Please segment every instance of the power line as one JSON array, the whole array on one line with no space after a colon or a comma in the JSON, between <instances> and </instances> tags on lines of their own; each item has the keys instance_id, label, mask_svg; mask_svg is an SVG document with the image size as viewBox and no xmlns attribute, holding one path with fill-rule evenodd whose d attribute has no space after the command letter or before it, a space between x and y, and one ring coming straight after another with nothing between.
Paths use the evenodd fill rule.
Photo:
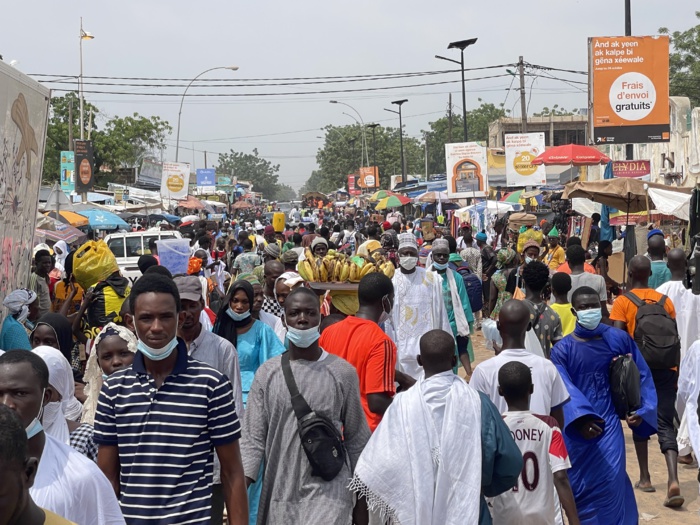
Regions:
<instances>
[{"instance_id":1,"label":"power line","mask_svg":"<svg viewBox=\"0 0 700 525\"><path fill-rule=\"evenodd\" d=\"M434 71L372 74L362 75L317 76L315 77L286 77L270 78L236 79L227 78L221 79L198 79L199 82L249 82L253 81L258 82L288 81L323 80L363 78L366 79L376 77L388 78L421 75L456 73L461 70L438 70ZM128 77L106 76L90 76L84 75L82 79L123 80L146 81L166 81L191 82L192 78L171 78L149 77ZM503 68L512 66L515 64L502 64L470 68L465 68L465 71L474 71ZM34 73L28 75L35 77L46 77L79 78L75 75Z\"/></svg>"},{"instance_id":2,"label":"power line","mask_svg":"<svg viewBox=\"0 0 700 525\"><path fill-rule=\"evenodd\" d=\"M319 91L312 91L269 93L227 93L187 94L187 97L254 97L311 95L378 91L402 89L458 83L461 80L453 80L449 81L445 81L397 86L385 86L350 89L339 89ZM162 97L182 97L183 93L147 93L125 92L97 91L83 90L83 93L94 94L139 96ZM510 75L504 74L465 79L465 81L474 81L505 77ZM72 92L75 90L70 89L54 88L53 91L66 92Z\"/></svg>"}]
</instances>

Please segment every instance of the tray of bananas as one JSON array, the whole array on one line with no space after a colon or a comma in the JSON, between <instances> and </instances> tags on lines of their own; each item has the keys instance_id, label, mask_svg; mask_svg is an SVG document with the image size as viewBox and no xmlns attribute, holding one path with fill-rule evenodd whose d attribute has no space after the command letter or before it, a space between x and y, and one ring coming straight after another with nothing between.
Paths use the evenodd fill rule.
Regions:
<instances>
[{"instance_id":1,"label":"tray of bananas","mask_svg":"<svg viewBox=\"0 0 700 525\"><path fill-rule=\"evenodd\" d=\"M300 276L314 288L336 290L349 290L356 289L358 282L367 274L377 272L384 273L387 277L392 278L395 270L395 266L380 253L376 252L369 257L357 256L348 256L335 250L329 250L326 256L322 258L314 256L308 247L304 253L306 259L298 263L297 270Z\"/></svg>"}]
</instances>

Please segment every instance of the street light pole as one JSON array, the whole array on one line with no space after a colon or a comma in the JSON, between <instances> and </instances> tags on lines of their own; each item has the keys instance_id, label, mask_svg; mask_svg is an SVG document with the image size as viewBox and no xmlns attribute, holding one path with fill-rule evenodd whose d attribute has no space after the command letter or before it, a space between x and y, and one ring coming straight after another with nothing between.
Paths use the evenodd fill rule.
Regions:
<instances>
[{"instance_id":1,"label":"street light pole","mask_svg":"<svg viewBox=\"0 0 700 525\"><path fill-rule=\"evenodd\" d=\"M353 115L343 112L342 114L347 116L353 119L357 124L361 131L361 136L360 134L361 142L361 159L360 168L364 167L365 157L365 146L366 148L364 137L364 130L362 125Z\"/></svg>"},{"instance_id":2,"label":"street light pole","mask_svg":"<svg viewBox=\"0 0 700 525\"><path fill-rule=\"evenodd\" d=\"M372 129L372 139L373 141L372 146L373 156L373 160L372 162L375 167L377 166L376 161L376 141L375 130L380 125L376 123L373 123L366 126Z\"/></svg>"},{"instance_id":3,"label":"street light pole","mask_svg":"<svg viewBox=\"0 0 700 525\"><path fill-rule=\"evenodd\" d=\"M186 94L189 89L194 82L200 77L209 72L216 70L227 69L233 71L238 70L238 66L220 66L205 70L196 76L190 81L182 95L178 116L177 130L176 149L176 163L179 159L180 126L182 110Z\"/></svg>"},{"instance_id":4,"label":"street light pole","mask_svg":"<svg viewBox=\"0 0 700 525\"><path fill-rule=\"evenodd\" d=\"M80 51L80 67L79 90L79 102L80 124L80 139L84 141L84 107L83 84L83 59L82 44L83 40L90 40L95 38L90 32L83 31L82 17L81 16L80 21L79 45Z\"/></svg>"},{"instance_id":5,"label":"street light pole","mask_svg":"<svg viewBox=\"0 0 700 525\"><path fill-rule=\"evenodd\" d=\"M467 110L466 109L466 89L465 82L464 59L464 52L465 48L476 43L477 38L474 38L465 40L452 42L448 45L448 49L460 49L460 61L458 61L437 55L434 57L442 60L446 60L460 65L461 76L462 96L463 129L464 142L468 142Z\"/></svg>"},{"instance_id":6,"label":"street light pole","mask_svg":"<svg viewBox=\"0 0 700 525\"><path fill-rule=\"evenodd\" d=\"M335 100L331 100L330 103L343 105L348 107L351 109L357 114L362 125L362 138L364 145L364 150L367 151L367 155L366 159L368 166L369 164L368 153L368 149L366 141L366 136L364 130L365 126L364 121L361 115L357 109L350 105L346 103Z\"/></svg>"},{"instance_id":7,"label":"street light pole","mask_svg":"<svg viewBox=\"0 0 700 525\"><path fill-rule=\"evenodd\" d=\"M402 182L406 182L406 167L404 153L403 138L402 115L402 105L408 101L407 99L401 99L403 100L393 101L391 103L398 106L398 111L387 109L384 110L399 114L400 128L400 152L401 160Z\"/></svg>"}]
</instances>

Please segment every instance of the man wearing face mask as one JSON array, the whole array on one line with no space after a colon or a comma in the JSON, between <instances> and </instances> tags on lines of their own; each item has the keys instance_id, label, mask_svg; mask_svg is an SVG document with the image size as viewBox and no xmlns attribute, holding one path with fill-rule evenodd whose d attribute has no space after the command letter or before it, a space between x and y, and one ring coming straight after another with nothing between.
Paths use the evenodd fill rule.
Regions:
<instances>
[{"instance_id":1,"label":"man wearing face mask","mask_svg":"<svg viewBox=\"0 0 700 525\"><path fill-rule=\"evenodd\" d=\"M463 366L468 377L472 374L471 362L475 359L470 339L470 335L473 326L474 318L462 276L452 269L448 267L450 254L449 241L441 238L433 241L431 269L442 277L442 294L448 316L451 332L455 338L457 345L457 354Z\"/></svg>"},{"instance_id":2,"label":"man wearing face mask","mask_svg":"<svg viewBox=\"0 0 700 525\"><path fill-rule=\"evenodd\" d=\"M375 430L386 410L389 406L396 391L395 386L396 346L380 327L389 317L393 308L394 292L391 280L382 273L370 273L363 277L358 288L359 308L355 316L350 316L324 330L319 343L325 350L346 360L355 367L360 381L360 392L363 408L371 431Z\"/></svg>"},{"instance_id":3,"label":"man wearing face mask","mask_svg":"<svg viewBox=\"0 0 700 525\"><path fill-rule=\"evenodd\" d=\"M399 235L399 259L400 271L395 272L392 282L394 287L395 299L391 317L393 333L392 339L396 341L399 366L400 370L415 379L419 377L421 369L416 360L420 338L427 332L433 329L440 329L452 333L446 308L443 300L442 279L437 273L416 266L418 261L418 251L416 238L412 234L404 233Z\"/></svg>"},{"instance_id":4,"label":"man wearing face mask","mask_svg":"<svg viewBox=\"0 0 700 525\"><path fill-rule=\"evenodd\" d=\"M640 372L641 407L626 416L626 423L638 436L647 437L657 432L657 398L650 370L632 338L622 330L603 324L598 293L592 288L583 285L572 294L572 309L577 318L575 330L556 344L552 349L551 360L557 368L572 399L563 406L565 424L563 432L572 467L568 473L581 523L597 523L604 515L606 523L637 524L639 517L633 489L626 471L625 441L621 424L613 404L609 379L609 367L614 358L630 354Z\"/></svg>"},{"instance_id":5,"label":"man wearing face mask","mask_svg":"<svg viewBox=\"0 0 700 525\"><path fill-rule=\"evenodd\" d=\"M50 402L49 371L41 357L25 350L14 350L0 355L0 402L15 411L21 419L27 434L29 456L39 460L39 465L30 495L37 505L78 524L93 525L121 525L125 523L116 498L108 481L96 465L78 452L45 433L41 421L44 406Z\"/></svg>"},{"instance_id":6,"label":"man wearing face mask","mask_svg":"<svg viewBox=\"0 0 700 525\"><path fill-rule=\"evenodd\" d=\"M264 462L264 478L257 523L272 525L312 523L328 523L343 525L367 522L358 520L362 511L366 520L366 509L357 508L353 517L354 497L347 487L355 465L370 435L362 406L356 370L344 360L325 351L319 344L321 316L319 302L315 293L306 287L291 291L285 302L285 316L288 332L289 351L282 356L273 357L261 365L256 373L248 396L241 450L247 483L252 484L259 476L260 467ZM297 419L290 400L291 395L283 373L283 358L288 360L295 383L310 409L329 420L341 432L346 453L346 461L339 473L329 481L313 475L311 465L304 451L299 437Z\"/></svg>"},{"instance_id":7,"label":"man wearing face mask","mask_svg":"<svg viewBox=\"0 0 700 525\"><path fill-rule=\"evenodd\" d=\"M214 451L220 460L222 488L230 524L243 525L248 522L247 500L239 447L240 429L231 382L217 370L190 357L185 342L177 337L178 326L185 323L177 285L165 276L148 274L137 280L129 298L133 314L131 323L138 339L137 350L131 367L116 372L105 380L99 398L95 422L94 441L99 445L98 464L111 483L115 493L120 495L121 507L128 524L180 524L183 516L192 524L209 524L211 519L213 457Z\"/></svg>"}]
</instances>

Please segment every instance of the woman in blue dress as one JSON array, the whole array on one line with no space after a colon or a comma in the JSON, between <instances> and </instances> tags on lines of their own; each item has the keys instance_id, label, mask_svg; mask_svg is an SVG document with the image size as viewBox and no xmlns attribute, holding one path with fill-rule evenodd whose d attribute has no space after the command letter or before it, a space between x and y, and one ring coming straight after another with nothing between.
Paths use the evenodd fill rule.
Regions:
<instances>
[{"instance_id":1,"label":"woman in blue dress","mask_svg":"<svg viewBox=\"0 0 700 525\"><path fill-rule=\"evenodd\" d=\"M252 285L248 281L240 280L233 283L227 295L227 299L219 312L213 329L214 333L230 341L237 348L241 373L241 381L244 406L247 402L247 398L255 373L260 365L269 359L285 352L284 346L271 328L264 323L252 317L251 311L254 300L254 293ZM262 469L257 481L248 488L249 508L249 524L256 524L259 500L262 487Z\"/></svg>"}]
</instances>

